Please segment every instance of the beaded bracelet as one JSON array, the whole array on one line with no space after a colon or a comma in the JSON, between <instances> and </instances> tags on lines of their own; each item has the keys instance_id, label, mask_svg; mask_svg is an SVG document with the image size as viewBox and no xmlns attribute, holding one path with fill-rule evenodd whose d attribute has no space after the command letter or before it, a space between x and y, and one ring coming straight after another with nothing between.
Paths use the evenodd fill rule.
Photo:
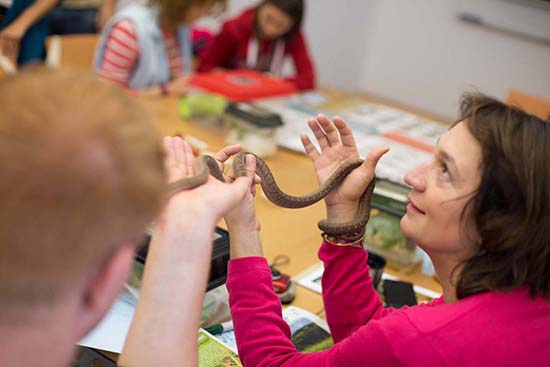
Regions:
<instances>
[{"instance_id":1,"label":"beaded bracelet","mask_svg":"<svg viewBox=\"0 0 550 367\"><path fill-rule=\"evenodd\" d=\"M335 236L324 233L323 232L322 237L327 243L328 243L335 246L346 247L350 247L363 248L363 242L365 237L365 233L362 234L359 238L352 241L351 242L345 239L340 238Z\"/></svg>"}]
</instances>

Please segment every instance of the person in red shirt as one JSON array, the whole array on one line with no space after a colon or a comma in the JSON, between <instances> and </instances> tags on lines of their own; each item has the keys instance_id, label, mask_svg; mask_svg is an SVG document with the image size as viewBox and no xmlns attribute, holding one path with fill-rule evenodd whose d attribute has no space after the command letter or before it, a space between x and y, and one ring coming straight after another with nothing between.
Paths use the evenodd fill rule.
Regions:
<instances>
[{"instance_id":1,"label":"person in red shirt","mask_svg":"<svg viewBox=\"0 0 550 367\"><path fill-rule=\"evenodd\" d=\"M313 89L315 85L315 71L301 27L304 9L303 0L264 0L257 6L246 10L237 17L226 22L201 59L198 72L207 72L216 68L233 69L251 69L263 72L267 72L277 76L282 76L283 62L286 55L291 56L295 69L295 75L285 78L301 90Z\"/></svg>"}]
</instances>

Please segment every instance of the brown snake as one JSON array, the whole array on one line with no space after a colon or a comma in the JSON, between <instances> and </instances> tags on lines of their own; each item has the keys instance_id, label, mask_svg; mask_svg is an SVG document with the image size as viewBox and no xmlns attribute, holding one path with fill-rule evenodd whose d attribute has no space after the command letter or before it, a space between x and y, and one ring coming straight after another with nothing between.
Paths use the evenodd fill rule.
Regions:
<instances>
[{"instance_id":1,"label":"brown snake","mask_svg":"<svg viewBox=\"0 0 550 367\"><path fill-rule=\"evenodd\" d=\"M301 208L309 206L321 200L346 177L349 173L362 164L363 159L352 159L341 165L324 183L311 193L301 196L291 196L281 191L276 182L267 164L260 158L256 156L256 174L261 177L261 186L266 196L272 203L285 208ZM363 231L370 215L370 204L375 180L373 179L361 197L359 207L355 217L352 221L345 223L330 223L325 219L319 220L318 225L323 232L334 236L355 233ZM217 161L211 156L202 155L195 160L195 175L171 183L168 187L168 195L170 196L180 191L194 188L206 182L209 174L223 182L223 174L220 170ZM245 161L246 155L254 153L241 152L233 159L233 167L236 177L247 176Z\"/></svg>"}]
</instances>

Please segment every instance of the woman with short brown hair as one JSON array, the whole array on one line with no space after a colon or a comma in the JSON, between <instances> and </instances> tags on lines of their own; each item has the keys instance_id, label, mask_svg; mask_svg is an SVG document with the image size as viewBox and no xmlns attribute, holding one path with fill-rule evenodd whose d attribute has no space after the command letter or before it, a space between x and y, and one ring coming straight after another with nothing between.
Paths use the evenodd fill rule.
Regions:
<instances>
[{"instance_id":1,"label":"woman with short brown hair","mask_svg":"<svg viewBox=\"0 0 550 367\"><path fill-rule=\"evenodd\" d=\"M438 141L432 160L408 172L404 180L412 187L406 214L401 221L402 232L425 250L432 260L443 289L443 296L428 304L400 309L384 308L368 273L367 254L361 245L364 231L337 236L325 236L318 255L325 265L322 284L326 316L336 345L323 352L301 354L292 344L288 327L281 317L281 307L277 295L273 292L270 269L262 254L261 243L251 195L225 219L231 233L233 258L229 265L227 284L240 358L246 366L360 366L420 365L441 366L482 365L546 365L550 359L550 166L550 123L493 99L480 95L464 95L459 119ZM311 158L321 184L344 162L359 156L351 130L341 118L335 118L333 122L320 115L308 123L321 149L316 149L305 133L301 138L306 151ZM353 219L358 208L359 199L373 178L376 163L388 148L378 148L368 154L363 164L346 177L342 184L325 198L328 222L345 223Z\"/></svg>"}]
</instances>

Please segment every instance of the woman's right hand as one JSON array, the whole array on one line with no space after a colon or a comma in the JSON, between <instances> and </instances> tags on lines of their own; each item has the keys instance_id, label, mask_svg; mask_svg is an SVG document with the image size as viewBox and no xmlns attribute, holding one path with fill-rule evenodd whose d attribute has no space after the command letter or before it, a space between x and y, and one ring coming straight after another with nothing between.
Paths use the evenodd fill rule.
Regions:
<instances>
[{"instance_id":1,"label":"woman's right hand","mask_svg":"<svg viewBox=\"0 0 550 367\"><path fill-rule=\"evenodd\" d=\"M242 257L257 256L263 256L263 250L260 235L260 230L261 226L259 220L256 215L254 199L256 192L255 185L260 184L260 178L255 173L256 162L254 155L247 155L246 158L248 175L254 175L254 180L249 190L244 197L224 218L231 237L231 246L230 257L233 259ZM232 169L226 175L226 181L232 181L236 178Z\"/></svg>"},{"instance_id":2,"label":"woman's right hand","mask_svg":"<svg viewBox=\"0 0 550 367\"><path fill-rule=\"evenodd\" d=\"M346 161L359 158L359 154L351 130L342 118L336 116L332 122L325 116L320 114L314 119L309 119L308 124L321 150L320 153L305 133L301 135L302 144L313 163L317 176L319 184L324 183L336 169ZM326 196L325 201L328 221L335 223L348 222L354 218L359 206L359 199L373 178L376 165L378 161L389 149L385 147L378 147L368 153L362 165L351 172L342 183Z\"/></svg>"}]
</instances>

